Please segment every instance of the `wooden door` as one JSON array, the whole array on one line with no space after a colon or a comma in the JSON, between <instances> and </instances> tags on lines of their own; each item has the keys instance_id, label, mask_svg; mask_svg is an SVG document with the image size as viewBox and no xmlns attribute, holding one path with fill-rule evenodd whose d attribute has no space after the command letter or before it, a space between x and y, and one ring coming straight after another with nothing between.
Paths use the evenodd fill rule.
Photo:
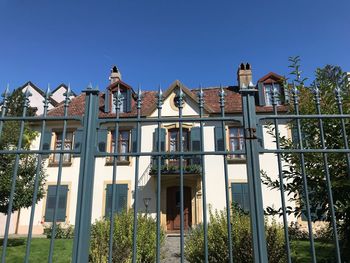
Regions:
<instances>
[{"instance_id":1,"label":"wooden door","mask_svg":"<svg viewBox=\"0 0 350 263\"><path fill-rule=\"evenodd\" d=\"M175 186L167 188L167 230L172 231L176 231L180 230L180 190L179 186ZM191 187L184 187L184 229L187 230L191 225L192 216L191 211Z\"/></svg>"}]
</instances>

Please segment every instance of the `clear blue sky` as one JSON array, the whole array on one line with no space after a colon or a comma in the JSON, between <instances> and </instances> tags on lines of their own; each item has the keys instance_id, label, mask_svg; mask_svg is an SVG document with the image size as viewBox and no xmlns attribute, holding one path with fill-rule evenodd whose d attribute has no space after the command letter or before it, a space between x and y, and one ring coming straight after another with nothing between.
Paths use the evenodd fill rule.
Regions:
<instances>
[{"instance_id":1,"label":"clear blue sky","mask_svg":"<svg viewBox=\"0 0 350 263\"><path fill-rule=\"evenodd\" d=\"M311 0L275 1L195 0L123 0L102 1L61 0L57 1L41 0L30 1L18 0L0 0L0 86L2 91L7 82L14 88L30 80L44 89L49 82L53 88L62 82L71 84L76 93L85 88L89 82L103 90L108 83L109 70L114 63L120 68L124 81L135 87L140 83L144 89L156 89L159 83L166 87L177 78L190 87L197 87L200 83L204 86L236 84L236 70L241 61L252 63L254 81L270 71L284 75L288 73L288 56L301 55L304 76L310 77L316 68L329 64L340 65L345 71L350 71L350 1Z\"/></svg>"}]
</instances>

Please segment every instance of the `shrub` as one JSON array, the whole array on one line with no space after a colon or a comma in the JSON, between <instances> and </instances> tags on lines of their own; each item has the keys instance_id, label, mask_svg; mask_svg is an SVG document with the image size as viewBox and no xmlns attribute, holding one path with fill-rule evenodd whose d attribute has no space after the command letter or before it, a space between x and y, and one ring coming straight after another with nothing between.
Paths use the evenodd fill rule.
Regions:
<instances>
[{"instance_id":1,"label":"shrub","mask_svg":"<svg viewBox=\"0 0 350 263\"><path fill-rule=\"evenodd\" d=\"M133 212L123 212L123 213L116 215L114 221L113 244L113 262L123 263L124 262L131 262L132 257L133 231ZM153 218L138 214L137 249L137 262L147 263L150 262L155 262L156 258L156 223ZM92 226L91 231L90 259L89 262L98 263L107 262L109 245L110 227L110 221L107 219L96 220ZM161 230L161 243L164 243L164 232Z\"/></svg>"},{"instance_id":2,"label":"shrub","mask_svg":"<svg viewBox=\"0 0 350 263\"><path fill-rule=\"evenodd\" d=\"M295 222L291 222L290 226L288 228L288 232L290 240L308 240L309 238L308 231L302 229L299 223Z\"/></svg>"},{"instance_id":3,"label":"shrub","mask_svg":"<svg viewBox=\"0 0 350 263\"><path fill-rule=\"evenodd\" d=\"M74 229L73 225L67 224L62 224L58 223L57 225L56 223L55 238L56 239L72 239L74 236ZM53 225L51 224L44 226L44 236L45 234L47 238L51 238L52 231Z\"/></svg>"},{"instance_id":4,"label":"shrub","mask_svg":"<svg viewBox=\"0 0 350 263\"><path fill-rule=\"evenodd\" d=\"M249 214L248 216L242 211L234 207L231 217L232 233L233 255L235 262L239 262L243 263L248 262L253 262L253 252ZM218 211L212 212L210 209L209 214L210 223L208 223L208 250L209 262L218 263L229 261L228 251L227 226L226 211ZM286 261L285 245L283 231L282 227L274 221L271 224L265 223L268 258L270 263L280 263ZM185 255L187 260L192 263L200 262L204 262L204 244L203 225L200 225L193 228L189 234L185 242Z\"/></svg>"}]
</instances>

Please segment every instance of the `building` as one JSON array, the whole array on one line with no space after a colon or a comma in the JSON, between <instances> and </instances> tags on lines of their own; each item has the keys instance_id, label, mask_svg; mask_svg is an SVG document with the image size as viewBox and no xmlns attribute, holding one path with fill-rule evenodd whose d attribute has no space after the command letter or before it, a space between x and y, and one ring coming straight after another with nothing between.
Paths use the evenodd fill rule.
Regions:
<instances>
[{"instance_id":1,"label":"building","mask_svg":"<svg viewBox=\"0 0 350 263\"><path fill-rule=\"evenodd\" d=\"M181 141L185 152L189 150L198 139L198 123L183 123L183 135L181 139L177 120L179 112L177 105L179 89L185 94L185 103L183 109L183 116L199 117L199 110L197 97L198 89L190 89L176 79L163 93L162 117L174 118L174 123L163 123L160 132L156 123L141 123L141 152L155 152L159 132L163 151L178 151ZM161 225L167 231L178 231L180 226L179 205L179 182L178 159L167 159L162 161L161 198ZM74 224L79 174L80 157L72 154L64 154L63 160L62 177L57 215L58 222ZM113 96L119 88L121 97L120 118L136 118L136 94L133 88L122 80L119 70L115 67L111 71L109 86L99 96L99 118L112 118L116 116L112 101ZM202 182L199 172L196 158L184 159L184 215L185 229L202 222ZM96 157L92 221L108 215L111 208L111 189L113 165L110 157ZM211 155L205 157L206 191L207 207L213 209L225 209L225 199L224 165L222 156ZM50 223L52 219L58 171L58 154L53 154L46 158L45 165L48 176L46 184L47 195L36 204L33 232L41 235L44 223ZM138 205L140 212L147 212L154 217L156 212L156 178L153 158L141 155L137 186L139 190ZM117 162L117 190L115 210L130 209L135 202L133 193L135 186L135 157L119 156ZM231 155L228 161L228 171L230 194L230 199L236 202L244 209L249 210L246 169L246 163L243 155ZM278 102L278 110L282 113L286 111L284 104L287 99L287 95L280 84L282 77L272 72L257 80L256 114L272 112L271 97L272 82L280 94ZM252 70L249 64L241 64L237 72L238 85L222 87L226 93L225 116L242 116L242 105L239 87L243 85L249 86L252 81ZM241 150L244 146L242 122L237 121L227 121L225 131L229 150ZM220 122L205 122L204 129L205 151L214 151L220 144ZM119 126L118 149L121 153L131 152L133 145L133 132L137 123L124 123ZM220 112L218 93L221 87L203 88L205 104L204 109L205 116L218 116ZM157 118L156 91L143 91L142 118ZM268 153L260 155L261 169L277 179L278 173L276 156ZM61 123L51 123L48 132L51 136L50 145L51 149L60 149L63 142ZM85 107L85 94L82 93L71 100L68 116L83 116ZM267 188L263 185L263 198L264 206L280 207L280 193ZM267 125L260 124L257 131L260 145L266 148L275 148L274 138L267 133ZM70 122L64 144L66 149L74 149L80 123ZM21 234L27 233L31 209L22 209L17 224L17 232ZM103 126L106 131L106 138L107 151L112 152L116 144L114 140L114 124L107 121ZM48 116L63 116L63 103L50 110ZM280 123L281 136L291 136L285 123ZM33 143L33 149L38 148L39 139Z\"/></svg>"}]
</instances>

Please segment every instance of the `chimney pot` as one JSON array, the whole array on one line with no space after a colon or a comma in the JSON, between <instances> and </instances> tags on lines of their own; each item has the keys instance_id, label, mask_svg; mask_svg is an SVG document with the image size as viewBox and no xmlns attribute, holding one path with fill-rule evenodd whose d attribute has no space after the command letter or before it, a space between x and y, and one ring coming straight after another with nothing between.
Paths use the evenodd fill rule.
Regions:
<instances>
[{"instance_id":1,"label":"chimney pot","mask_svg":"<svg viewBox=\"0 0 350 263\"><path fill-rule=\"evenodd\" d=\"M111 70L111 73L109 78L110 82L110 84L112 84L118 82L120 79L121 81L121 74L119 70L116 66L113 66Z\"/></svg>"}]
</instances>

